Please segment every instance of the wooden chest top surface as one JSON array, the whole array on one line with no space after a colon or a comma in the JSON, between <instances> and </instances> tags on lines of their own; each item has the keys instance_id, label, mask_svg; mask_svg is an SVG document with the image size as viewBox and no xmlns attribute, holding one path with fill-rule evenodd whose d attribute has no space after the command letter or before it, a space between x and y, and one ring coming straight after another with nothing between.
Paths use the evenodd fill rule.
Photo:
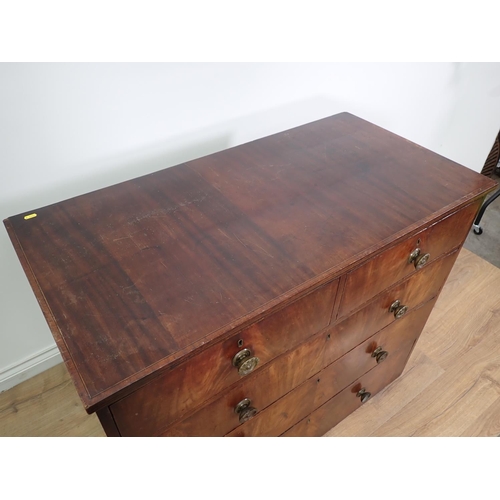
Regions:
<instances>
[{"instance_id":1,"label":"wooden chest top surface","mask_svg":"<svg viewBox=\"0 0 500 500\"><path fill-rule=\"evenodd\" d=\"M485 177L350 114L343 113L126 182L32 211L37 217L26 219L24 213L5 220L10 236L87 410L93 411L111 399L114 394L146 376L219 339L234 328L248 324L359 262L362 258L492 189L495 184Z\"/></svg>"}]
</instances>

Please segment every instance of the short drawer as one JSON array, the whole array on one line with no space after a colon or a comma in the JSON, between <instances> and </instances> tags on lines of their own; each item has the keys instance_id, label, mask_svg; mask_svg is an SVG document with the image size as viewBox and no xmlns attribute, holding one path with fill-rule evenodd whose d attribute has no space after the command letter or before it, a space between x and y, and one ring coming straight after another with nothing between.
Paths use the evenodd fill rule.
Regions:
<instances>
[{"instance_id":1,"label":"short drawer","mask_svg":"<svg viewBox=\"0 0 500 500\"><path fill-rule=\"evenodd\" d=\"M378 255L348 274L345 285L338 316L343 317L360 306L381 291L404 278L415 272L419 258L427 254L430 256L423 268L435 259L461 245L467 235L480 204L476 202L451 215ZM419 248L420 256L410 262L410 255Z\"/></svg>"},{"instance_id":2,"label":"short drawer","mask_svg":"<svg viewBox=\"0 0 500 500\"><path fill-rule=\"evenodd\" d=\"M399 301L399 308L405 306L409 311L435 296L444 284L458 255L458 250L451 254L436 260L417 273L380 294L361 309L350 316L332 325L329 330L339 346L345 352L362 342L376 332L393 322L401 321L404 315L396 320L396 315L403 313L404 309L393 308L393 313L390 309L393 304Z\"/></svg>"},{"instance_id":3,"label":"short drawer","mask_svg":"<svg viewBox=\"0 0 500 500\"><path fill-rule=\"evenodd\" d=\"M251 355L259 359L255 372L259 371L269 362L284 352L293 348L311 336L329 325L338 285L338 279L323 286L273 314L232 336L228 339L201 352L170 371L163 374L111 406L111 411L121 434L125 436L146 436L157 435L186 412L192 410L234 383L245 378L233 364L234 357L244 349L248 349Z\"/></svg>"},{"instance_id":4,"label":"short drawer","mask_svg":"<svg viewBox=\"0 0 500 500\"><path fill-rule=\"evenodd\" d=\"M288 437L311 437L322 436L363 404L359 393L363 388L372 397L400 376L403 371L412 348L413 344L408 348L402 349L383 363L375 367L325 403L307 415L281 435Z\"/></svg>"},{"instance_id":5,"label":"short drawer","mask_svg":"<svg viewBox=\"0 0 500 500\"><path fill-rule=\"evenodd\" d=\"M399 359L402 352L406 356L422 331L436 300L432 300L424 306L410 314L406 321L393 324L373 336L338 360L317 373L305 382L259 413L253 418L232 431L228 436L277 436L281 434L365 373L377 366L386 364L388 360L394 358ZM251 393L247 393L247 397L252 398Z\"/></svg>"}]
</instances>

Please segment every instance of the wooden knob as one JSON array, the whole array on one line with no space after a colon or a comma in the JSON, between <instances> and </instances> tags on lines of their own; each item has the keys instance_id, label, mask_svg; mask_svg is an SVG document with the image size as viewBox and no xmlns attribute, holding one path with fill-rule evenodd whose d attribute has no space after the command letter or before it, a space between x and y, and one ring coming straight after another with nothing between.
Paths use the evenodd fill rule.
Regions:
<instances>
[{"instance_id":1,"label":"wooden knob","mask_svg":"<svg viewBox=\"0 0 500 500\"><path fill-rule=\"evenodd\" d=\"M386 351L380 346L373 351L371 356L375 358L377 363L380 363L386 359L389 353Z\"/></svg>"},{"instance_id":2,"label":"wooden knob","mask_svg":"<svg viewBox=\"0 0 500 500\"><path fill-rule=\"evenodd\" d=\"M240 375L244 376L250 373L255 369L258 364L260 360L256 356L252 356L252 352L248 349L243 349L234 356L232 363L237 369Z\"/></svg>"},{"instance_id":3,"label":"wooden knob","mask_svg":"<svg viewBox=\"0 0 500 500\"><path fill-rule=\"evenodd\" d=\"M393 313L395 318L398 319L405 315L407 313L408 309L407 305L402 305L400 301L396 299L391 305L388 311Z\"/></svg>"},{"instance_id":4,"label":"wooden knob","mask_svg":"<svg viewBox=\"0 0 500 500\"><path fill-rule=\"evenodd\" d=\"M251 406L251 399L245 398L237 404L234 410L235 413L238 414L240 423L243 423L255 416L257 413L257 409Z\"/></svg>"},{"instance_id":5,"label":"wooden knob","mask_svg":"<svg viewBox=\"0 0 500 500\"><path fill-rule=\"evenodd\" d=\"M362 404L369 400L371 396L371 393L365 390L367 389L363 388L358 391L357 396L361 398L361 402Z\"/></svg>"}]
</instances>

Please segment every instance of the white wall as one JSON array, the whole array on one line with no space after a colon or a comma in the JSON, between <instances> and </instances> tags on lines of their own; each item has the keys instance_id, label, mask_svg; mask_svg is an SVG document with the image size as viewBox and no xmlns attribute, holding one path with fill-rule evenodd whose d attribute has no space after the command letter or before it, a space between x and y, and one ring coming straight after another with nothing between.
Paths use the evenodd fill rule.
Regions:
<instances>
[{"instance_id":1,"label":"white wall","mask_svg":"<svg viewBox=\"0 0 500 500\"><path fill-rule=\"evenodd\" d=\"M342 111L349 111L480 172L500 125L500 64L453 63L409 64L326 64L0 64L0 217L4 218L185 161ZM56 347L4 229L0 229L0 390L4 390L60 361Z\"/></svg>"}]
</instances>

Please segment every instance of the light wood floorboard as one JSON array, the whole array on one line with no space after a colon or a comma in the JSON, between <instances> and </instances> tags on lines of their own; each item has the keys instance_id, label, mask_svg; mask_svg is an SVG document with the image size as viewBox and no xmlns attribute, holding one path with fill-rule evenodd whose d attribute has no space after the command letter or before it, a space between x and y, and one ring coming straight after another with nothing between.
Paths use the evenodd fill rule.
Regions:
<instances>
[{"instance_id":1,"label":"light wood floorboard","mask_svg":"<svg viewBox=\"0 0 500 500\"><path fill-rule=\"evenodd\" d=\"M96 415L88 415L85 411L69 376L64 364L60 364L16 386L0 395L0 436L105 436Z\"/></svg>"},{"instance_id":2,"label":"light wood floorboard","mask_svg":"<svg viewBox=\"0 0 500 500\"><path fill-rule=\"evenodd\" d=\"M463 249L449 278L402 376L325 435L331 436L499 436L500 429L500 270L474 254ZM105 436L95 415L86 415L64 365L59 365L0 395L0 436Z\"/></svg>"}]
</instances>

